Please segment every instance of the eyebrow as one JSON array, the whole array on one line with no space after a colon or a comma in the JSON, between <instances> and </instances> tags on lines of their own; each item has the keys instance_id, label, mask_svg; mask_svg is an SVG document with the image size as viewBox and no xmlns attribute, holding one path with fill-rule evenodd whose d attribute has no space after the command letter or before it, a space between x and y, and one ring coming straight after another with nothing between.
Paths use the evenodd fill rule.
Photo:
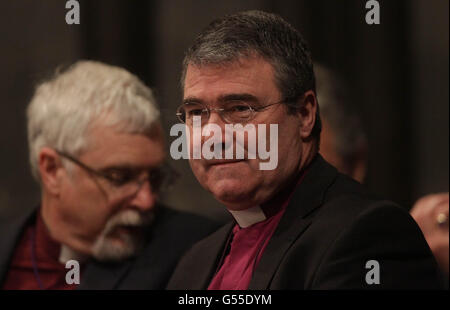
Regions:
<instances>
[{"instance_id":1,"label":"eyebrow","mask_svg":"<svg viewBox=\"0 0 450 310\"><path fill-rule=\"evenodd\" d=\"M251 94L245 93L237 93L235 94L229 94L223 95L218 98L218 102L221 103L225 103L231 101L238 101L255 102L259 102L258 98L255 96ZM205 104L205 103L202 99L194 97L188 97L184 99L183 100L183 104L191 104L196 103Z\"/></svg>"}]
</instances>

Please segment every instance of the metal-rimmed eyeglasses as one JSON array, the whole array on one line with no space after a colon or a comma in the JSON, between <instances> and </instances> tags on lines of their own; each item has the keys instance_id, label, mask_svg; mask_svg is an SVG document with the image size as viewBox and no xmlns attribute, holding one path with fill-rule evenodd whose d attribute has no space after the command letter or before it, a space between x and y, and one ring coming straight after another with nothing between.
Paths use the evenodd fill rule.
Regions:
<instances>
[{"instance_id":1,"label":"metal-rimmed eyeglasses","mask_svg":"<svg viewBox=\"0 0 450 310\"><path fill-rule=\"evenodd\" d=\"M256 115L256 113L260 112L271 106L282 104L285 102L283 101L261 106L253 106L244 101L235 101L226 103L225 107L219 108L209 108L204 104L196 102L190 102L184 103L177 108L176 116L183 124L192 125L195 116L200 116L202 124L206 123L209 119L211 112L217 112L225 122L234 124L237 123L246 123L252 120Z\"/></svg>"},{"instance_id":2,"label":"metal-rimmed eyeglasses","mask_svg":"<svg viewBox=\"0 0 450 310\"><path fill-rule=\"evenodd\" d=\"M135 196L148 179L152 193L158 194L167 189L173 184L178 174L166 163L160 166L144 171L141 169L135 169L127 167L113 167L102 170L98 170L91 167L72 156L64 152L57 150L55 150L59 155L75 164L90 174L101 179L106 186L110 194L111 192L114 196L127 197Z\"/></svg>"}]
</instances>

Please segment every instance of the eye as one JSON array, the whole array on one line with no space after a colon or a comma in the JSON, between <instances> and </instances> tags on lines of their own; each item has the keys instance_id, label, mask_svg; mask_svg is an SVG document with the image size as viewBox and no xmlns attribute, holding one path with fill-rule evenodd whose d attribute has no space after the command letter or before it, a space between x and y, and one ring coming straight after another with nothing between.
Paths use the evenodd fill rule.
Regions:
<instances>
[{"instance_id":1,"label":"eye","mask_svg":"<svg viewBox=\"0 0 450 310\"><path fill-rule=\"evenodd\" d=\"M232 113L237 112L235 113L247 112L251 111L252 107L251 109L250 105L245 102L241 101L236 101L229 103L226 108L227 111Z\"/></svg>"},{"instance_id":2,"label":"eye","mask_svg":"<svg viewBox=\"0 0 450 310\"><path fill-rule=\"evenodd\" d=\"M188 117L199 116L201 116L203 111L203 109L199 109L199 108L197 109L193 109L187 112Z\"/></svg>"},{"instance_id":3,"label":"eye","mask_svg":"<svg viewBox=\"0 0 450 310\"><path fill-rule=\"evenodd\" d=\"M117 186L120 186L125 184L131 181L135 178L136 175L132 170L128 169L110 169L106 171L105 171L103 175L113 184Z\"/></svg>"},{"instance_id":4,"label":"eye","mask_svg":"<svg viewBox=\"0 0 450 310\"><path fill-rule=\"evenodd\" d=\"M201 116L203 113L205 109L202 105L196 104L186 104L184 107L184 113L185 113L187 118L191 118L195 116Z\"/></svg>"},{"instance_id":5,"label":"eye","mask_svg":"<svg viewBox=\"0 0 450 310\"><path fill-rule=\"evenodd\" d=\"M239 102L232 103L226 106L226 112L228 116L228 117L231 121L236 122L246 121L249 117L251 117L252 112L252 108L248 104L244 102L238 101Z\"/></svg>"},{"instance_id":6,"label":"eye","mask_svg":"<svg viewBox=\"0 0 450 310\"><path fill-rule=\"evenodd\" d=\"M240 106L235 106L231 109L233 109L233 111L240 112L246 112L250 110L251 109L247 106L243 105L238 105Z\"/></svg>"}]
</instances>

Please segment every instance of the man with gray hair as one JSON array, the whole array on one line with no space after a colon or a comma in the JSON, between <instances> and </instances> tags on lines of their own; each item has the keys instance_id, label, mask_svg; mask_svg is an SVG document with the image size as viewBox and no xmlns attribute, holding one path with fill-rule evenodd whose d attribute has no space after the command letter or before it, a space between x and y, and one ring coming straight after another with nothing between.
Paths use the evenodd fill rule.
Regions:
<instances>
[{"instance_id":1,"label":"man with gray hair","mask_svg":"<svg viewBox=\"0 0 450 310\"><path fill-rule=\"evenodd\" d=\"M279 16L258 11L248 11L225 16L214 21L197 37L185 56L182 75L183 101L176 114L191 132L196 116L204 127L214 124L224 130L228 124L251 124L258 128L258 135L271 136L259 129L274 125L278 127L278 164L275 170L261 170L259 164L267 158L221 159L190 158L190 165L197 179L233 216L234 220L195 245L181 260L168 285L168 289L350 289L439 288L441 284L436 263L419 229L407 212L391 202L377 199L366 193L362 185L339 173L318 154L321 126L315 88L315 80L310 52L300 33ZM228 142L226 133L214 144L223 151L236 146ZM193 134L188 136L192 145Z\"/></svg>"},{"instance_id":2,"label":"man with gray hair","mask_svg":"<svg viewBox=\"0 0 450 310\"><path fill-rule=\"evenodd\" d=\"M156 103L151 91L135 76L123 69L92 61L80 61L38 86L27 110L30 159L33 174L41 186L41 203L26 214L21 214L14 218L0 219L0 285L5 289L160 289L164 287L179 257L191 244L214 229L205 219L168 209L157 202L161 192L171 180L172 172L165 164L165 146Z\"/></svg>"}]
</instances>

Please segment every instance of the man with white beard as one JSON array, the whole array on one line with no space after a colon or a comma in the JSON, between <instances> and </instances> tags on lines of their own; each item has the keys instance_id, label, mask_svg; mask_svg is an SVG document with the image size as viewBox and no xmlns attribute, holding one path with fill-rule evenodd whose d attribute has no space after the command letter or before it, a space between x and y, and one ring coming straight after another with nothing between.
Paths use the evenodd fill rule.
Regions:
<instances>
[{"instance_id":1,"label":"man with white beard","mask_svg":"<svg viewBox=\"0 0 450 310\"><path fill-rule=\"evenodd\" d=\"M27 110L31 170L41 186L41 201L38 207L12 218L0 218L0 288L7 289L163 289L180 255L196 241L211 232L214 226L204 219L169 209L158 203L159 196L174 174L165 164L165 146L156 103L151 91L136 77L123 69L91 61L81 61L38 86Z\"/></svg>"}]
</instances>

